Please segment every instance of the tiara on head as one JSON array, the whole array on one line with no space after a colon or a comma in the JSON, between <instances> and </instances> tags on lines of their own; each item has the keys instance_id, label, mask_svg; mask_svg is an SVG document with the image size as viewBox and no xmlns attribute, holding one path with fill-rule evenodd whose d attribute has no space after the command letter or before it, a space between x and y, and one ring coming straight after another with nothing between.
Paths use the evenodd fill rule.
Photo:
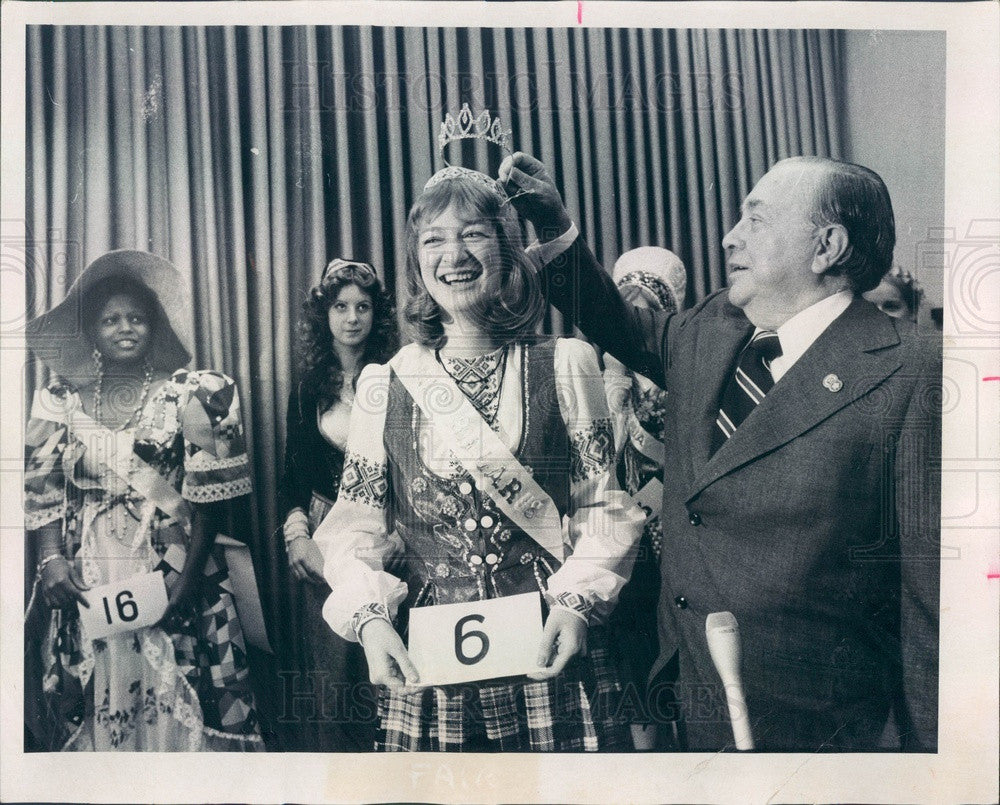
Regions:
<instances>
[{"instance_id":1,"label":"tiara on head","mask_svg":"<svg viewBox=\"0 0 1000 805\"><path fill-rule=\"evenodd\" d=\"M463 104L457 116L447 113L442 123L438 140L442 158L446 166L431 176L424 186L425 191L447 180L461 179L473 181L498 194L505 204L525 191L509 195L501 183L489 175L473 169L449 164L444 152L447 144L466 139L479 139L497 146L508 155L513 153L511 145L512 131L504 128L500 118L492 116L489 110L483 110L479 115L474 115L467 102Z\"/></svg>"},{"instance_id":2,"label":"tiara on head","mask_svg":"<svg viewBox=\"0 0 1000 805\"><path fill-rule=\"evenodd\" d=\"M512 130L504 130L500 119L492 117L489 110L484 109L478 116L474 116L468 104L464 103L456 118L447 113L442 123L438 141L442 154L447 144L464 139L480 139L494 144L510 154Z\"/></svg>"},{"instance_id":3,"label":"tiara on head","mask_svg":"<svg viewBox=\"0 0 1000 805\"><path fill-rule=\"evenodd\" d=\"M650 292L656 299L659 304L659 310L673 312L678 311L678 302L674 295L674 291L668 286L663 277L651 271L638 269L631 271L621 276L615 284L619 287L626 285L633 285L638 286Z\"/></svg>"},{"instance_id":4,"label":"tiara on head","mask_svg":"<svg viewBox=\"0 0 1000 805\"><path fill-rule=\"evenodd\" d=\"M469 179L497 193L505 200L509 197L499 182L491 177L479 171L459 166L448 166L434 173L424 186L425 190L450 179Z\"/></svg>"}]
</instances>

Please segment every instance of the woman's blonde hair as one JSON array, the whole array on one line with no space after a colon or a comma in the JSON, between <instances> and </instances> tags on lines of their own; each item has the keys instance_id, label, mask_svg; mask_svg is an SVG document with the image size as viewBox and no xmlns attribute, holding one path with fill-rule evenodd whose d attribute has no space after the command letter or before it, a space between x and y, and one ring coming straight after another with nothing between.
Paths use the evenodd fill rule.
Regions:
<instances>
[{"instance_id":1,"label":"woman's blonde hair","mask_svg":"<svg viewBox=\"0 0 1000 805\"><path fill-rule=\"evenodd\" d=\"M454 204L460 218L490 222L494 225L499 241L501 257L500 271L495 274L496 288L483 295L481 301L470 312L474 321L504 343L533 337L544 311L544 300L537 275L525 254L523 230L516 212L494 189L465 177L452 177L424 189L409 211L406 230L406 260L402 320L407 333L416 343L436 349L445 343L441 309L428 292L421 277L418 254L420 229Z\"/></svg>"}]
</instances>

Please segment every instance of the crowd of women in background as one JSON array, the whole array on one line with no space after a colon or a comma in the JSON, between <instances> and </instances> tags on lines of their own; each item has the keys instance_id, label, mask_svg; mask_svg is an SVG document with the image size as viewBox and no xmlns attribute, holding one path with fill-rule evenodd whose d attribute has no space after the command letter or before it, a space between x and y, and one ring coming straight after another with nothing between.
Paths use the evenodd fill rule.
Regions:
<instances>
[{"instance_id":1,"label":"crowd of women in background","mask_svg":"<svg viewBox=\"0 0 1000 805\"><path fill-rule=\"evenodd\" d=\"M299 625L292 658L278 661L316 701L278 730L275 748L304 751L429 750L622 750L670 747L671 740L647 708L646 678L655 655L660 554L658 507L663 469L662 390L605 356L604 384L594 349L579 340L537 337L544 304L521 222L497 182L475 171L448 168L431 178L409 213L401 313L409 345L399 351L394 311L373 265L335 258L307 294L299 326L301 364L287 404L287 439L278 506ZM254 750L264 748L224 541L242 536L251 484L236 384L217 370L193 371L180 274L169 263L148 253L112 252L88 265L61 303L28 325L28 344L53 380L36 395L26 433L26 528L33 533L35 583L26 618L26 670L42 693L28 700L26 718L37 748L140 751ZM541 593L546 616L537 672L526 677L423 687L404 642L410 608ZM419 378L430 378L475 416L465 422L520 487L535 489L564 535L556 542L486 481L492 471L460 454L455 419L427 403ZM162 573L167 609L150 624L109 634L90 632L77 610L92 606L89 589ZM663 248L642 248L621 257L613 276L631 303L674 312L684 306L686 274L678 258ZM877 301L891 315L915 315L917 298L901 275L888 278Z\"/></svg>"}]
</instances>

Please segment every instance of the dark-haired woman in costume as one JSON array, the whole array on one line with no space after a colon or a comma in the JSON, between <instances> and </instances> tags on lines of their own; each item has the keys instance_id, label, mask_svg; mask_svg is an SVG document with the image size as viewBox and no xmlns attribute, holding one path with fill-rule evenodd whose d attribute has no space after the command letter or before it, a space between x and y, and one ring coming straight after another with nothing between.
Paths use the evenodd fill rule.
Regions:
<instances>
[{"instance_id":1,"label":"dark-haired woman in costume","mask_svg":"<svg viewBox=\"0 0 1000 805\"><path fill-rule=\"evenodd\" d=\"M621 705L629 712L633 745L640 752L671 745L674 724L666 719L670 713L665 692L657 686L648 691L647 678L659 651L656 614L660 588L660 559L662 536L660 517L663 475L670 460L664 454L662 426L666 392L646 377L631 372L611 355L606 353L604 379L618 447L618 479L624 489L646 509L647 518L631 578L621 592L618 605L610 619L610 629L617 651L623 683L628 686ZM686 271L680 259L666 248L647 246L628 251L617 260L611 276L623 298L635 306L673 313L683 309L686 289Z\"/></svg>"},{"instance_id":2,"label":"dark-haired woman in costume","mask_svg":"<svg viewBox=\"0 0 1000 805\"><path fill-rule=\"evenodd\" d=\"M304 619L303 628L296 637L297 672L292 680L284 679L285 689L291 681L298 705L287 712L292 718L291 747L301 751L364 751L372 749L375 715L375 695L368 683L363 652L333 633L322 619L321 609L330 592L322 573L322 557L311 536L337 497L357 376L368 363L385 361L396 351L397 339L393 309L372 265L337 258L328 264L319 283L309 290L299 323L300 377L288 400L284 471L279 488L281 516L287 556Z\"/></svg>"}]
</instances>

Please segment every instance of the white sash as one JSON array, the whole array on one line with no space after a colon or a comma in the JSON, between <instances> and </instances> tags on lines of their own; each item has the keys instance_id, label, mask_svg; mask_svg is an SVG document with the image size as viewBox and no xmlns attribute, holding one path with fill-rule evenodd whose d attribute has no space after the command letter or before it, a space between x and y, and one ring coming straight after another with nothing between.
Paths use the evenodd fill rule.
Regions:
<instances>
[{"instance_id":1,"label":"white sash","mask_svg":"<svg viewBox=\"0 0 1000 805\"><path fill-rule=\"evenodd\" d=\"M489 494L500 510L548 552L562 562L566 558L561 517L555 503L505 445L498 434L490 427L429 350L414 345L399 352L390 362L398 378L432 426L450 436L455 458L473 478L479 488Z\"/></svg>"},{"instance_id":2,"label":"white sash","mask_svg":"<svg viewBox=\"0 0 1000 805\"><path fill-rule=\"evenodd\" d=\"M155 504L161 511L186 524L190 518L190 506L159 472L135 455L133 449L133 436L126 431L112 431L96 421L84 412L75 394L63 401L44 388L35 393L31 414L32 418L55 422L70 428L75 425L88 434L98 436L106 444L115 446L108 462L100 461L101 465L133 488L143 497Z\"/></svg>"}]
</instances>

